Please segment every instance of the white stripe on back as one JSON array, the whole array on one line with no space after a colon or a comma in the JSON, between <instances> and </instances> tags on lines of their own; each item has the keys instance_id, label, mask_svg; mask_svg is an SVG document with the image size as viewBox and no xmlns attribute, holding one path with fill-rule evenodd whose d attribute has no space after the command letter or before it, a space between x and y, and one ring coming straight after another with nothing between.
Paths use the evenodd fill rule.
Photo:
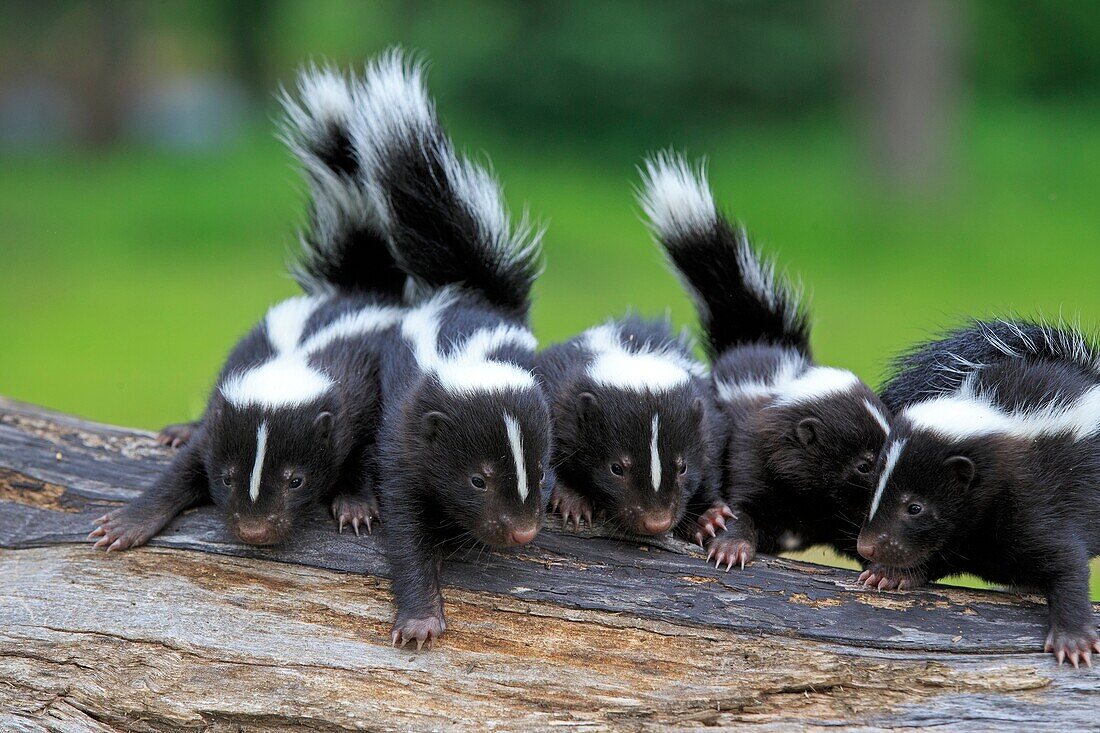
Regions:
<instances>
[{"instance_id":1,"label":"white stripe on back","mask_svg":"<svg viewBox=\"0 0 1100 733\"><path fill-rule=\"evenodd\" d=\"M873 518L878 508L886 486L895 467L907 440L903 438L891 444L887 452L884 469L875 492L870 509L869 520Z\"/></svg>"},{"instance_id":2,"label":"white stripe on back","mask_svg":"<svg viewBox=\"0 0 1100 733\"><path fill-rule=\"evenodd\" d=\"M402 309L388 306L367 306L340 316L304 340L303 335L308 321L326 299L300 296L282 302L271 308L265 318L265 334L275 353L269 360L253 368L232 375L219 387L223 397L231 404L239 408L253 405L273 409L299 406L318 399L334 386L334 381L329 376L309 363L309 358L339 340L356 338L388 328L398 323L403 313Z\"/></svg>"},{"instance_id":3,"label":"white stripe on back","mask_svg":"<svg viewBox=\"0 0 1100 733\"><path fill-rule=\"evenodd\" d=\"M523 452L522 436L518 422L512 415L504 412L504 422L516 469L517 483L517 491L520 497L521 501L525 501L529 493L527 475Z\"/></svg>"},{"instance_id":4,"label":"white stripe on back","mask_svg":"<svg viewBox=\"0 0 1100 733\"><path fill-rule=\"evenodd\" d=\"M537 346L537 340L528 329L508 324L501 324L491 328L482 328L468 335L465 340L448 354L441 353L439 343L440 324L444 311L455 302L453 291L443 290L424 304L408 312L401 323L402 335L409 343L418 366L422 371L436 375L444 389L455 394L467 394L498 391L504 389L523 390L536 388L536 382L530 371L510 362L492 358L491 353L510 345L533 351Z\"/></svg>"},{"instance_id":5,"label":"white stripe on back","mask_svg":"<svg viewBox=\"0 0 1100 733\"><path fill-rule=\"evenodd\" d=\"M1042 407L1016 411L1006 411L994 404L991 399L976 392L969 381L958 393L925 401L907 407L902 414L915 428L927 431L948 439L957 440L996 434L1027 440L1062 434L1071 435L1075 441L1093 437L1100 429L1100 386L1091 387L1072 402L1053 401Z\"/></svg>"},{"instance_id":6,"label":"white stripe on back","mask_svg":"<svg viewBox=\"0 0 1100 733\"><path fill-rule=\"evenodd\" d=\"M250 478L249 495L253 503L258 499L266 450L268 429L267 428L267 422L263 421L260 425L257 434L257 444L255 461L252 469Z\"/></svg>"},{"instance_id":7,"label":"white stripe on back","mask_svg":"<svg viewBox=\"0 0 1100 733\"><path fill-rule=\"evenodd\" d=\"M706 372L701 365L669 348L658 345L640 344L638 351L628 350L622 345L620 328L615 324L610 323L587 330L583 337L583 346L593 353L593 358L587 368L587 375L595 384L632 391L656 393L671 390L688 383L693 376L703 376Z\"/></svg>"}]
</instances>

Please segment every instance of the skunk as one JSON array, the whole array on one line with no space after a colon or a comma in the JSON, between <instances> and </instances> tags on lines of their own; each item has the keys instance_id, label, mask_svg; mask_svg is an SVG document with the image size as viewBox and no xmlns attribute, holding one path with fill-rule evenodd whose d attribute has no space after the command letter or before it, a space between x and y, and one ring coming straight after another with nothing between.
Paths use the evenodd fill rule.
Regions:
<instances>
[{"instance_id":1,"label":"skunk","mask_svg":"<svg viewBox=\"0 0 1100 733\"><path fill-rule=\"evenodd\" d=\"M1089 598L1089 559L1100 554L1100 351L1077 329L1013 320L989 322L975 321L941 339L920 346L896 362L897 372L882 395L896 414L878 485L857 543L860 554L872 563L860 579L881 589L906 588L957 573L969 572L997 583L1042 591L1049 604L1049 633L1044 647L1062 663L1067 656L1075 667L1100 648Z\"/></svg>"},{"instance_id":2,"label":"skunk","mask_svg":"<svg viewBox=\"0 0 1100 733\"><path fill-rule=\"evenodd\" d=\"M735 514L708 544L708 555L729 569L737 562L743 567L758 552L773 553L824 543L855 557L855 533L872 495L876 461L890 428L886 410L873 391L850 371L816 365L811 358L809 319L796 294L775 272L774 265L761 260L742 227L732 224L717 210L702 167L694 171L684 158L668 153L647 160L639 199L656 238L695 301L712 364L720 493Z\"/></svg>"},{"instance_id":3,"label":"skunk","mask_svg":"<svg viewBox=\"0 0 1100 733\"><path fill-rule=\"evenodd\" d=\"M307 294L279 302L232 350L218 378L201 421L177 436L183 446L163 475L133 502L98 519L91 536L96 547L119 550L144 544L184 508L211 500L224 511L227 525L244 542L256 545L277 544L289 535L298 517L317 501L328 501L340 526L369 527L380 511L374 489L378 473L374 438L380 414L379 375L381 333L399 326L406 276L396 266L384 238L381 220L363 185L350 124L356 107L352 83L334 68L303 68L298 79L299 102L284 92L284 139L301 164L311 195L301 254L293 272Z\"/></svg>"},{"instance_id":4,"label":"skunk","mask_svg":"<svg viewBox=\"0 0 1100 733\"><path fill-rule=\"evenodd\" d=\"M396 609L391 641L397 646L415 640L419 648L439 637L446 627L439 579L443 548L449 544L452 552L472 544L495 547L524 544L534 540L542 522L542 488L549 482L550 420L548 406L532 370L536 341L527 324L531 288L538 273L540 234L523 221L512 226L499 185L487 171L458 156L442 128L422 80L423 68L395 50L368 68L364 89L367 103L353 125L377 210L381 213L396 261L411 278L413 303L382 355L382 388L386 398L379 447L385 469L381 489L386 512L387 544Z\"/></svg>"},{"instance_id":5,"label":"skunk","mask_svg":"<svg viewBox=\"0 0 1100 733\"><path fill-rule=\"evenodd\" d=\"M731 513L719 499L712 478L705 366L693 358L688 340L674 336L668 321L651 321L630 317L591 328L571 340L545 349L536 359L536 369L550 395L554 427L553 462L557 479L551 499L551 508L577 529L583 520L591 523L594 514L605 514L617 524L636 534L656 535L675 527L679 535L702 541L705 531L695 522L700 517L721 523Z\"/></svg>"}]
</instances>

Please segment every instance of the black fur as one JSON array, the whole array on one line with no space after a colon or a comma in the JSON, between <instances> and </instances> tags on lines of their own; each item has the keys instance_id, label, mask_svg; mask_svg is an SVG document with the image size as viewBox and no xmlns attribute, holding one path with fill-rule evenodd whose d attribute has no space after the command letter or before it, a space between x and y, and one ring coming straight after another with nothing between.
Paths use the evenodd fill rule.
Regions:
<instances>
[{"instance_id":1,"label":"black fur","mask_svg":"<svg viewBox=\"0 0 1100 733\"><path fill-rule=\"evenodd\" d=\"M641 534L660 534L674 527L682 537L694 539L697 527L694 521L718 501L710 454L708 392L704 367L694 360L688 340L674 336L669 321L649 321L632 317L611 322L541 352L535 364L551 398L555 440L553 460L557 481L551 503L567 522L578 528L582 519L591 522L594 514L603 515L630 532ZM648 353L680 368L686 365L687 381L675 388L642 390L610 385L593 380L588 369L598 357L587 340L589 332L610 327L617 331L616 343L629 353ZM658 448L661 463L659 490L653 488L651 461L652 420L659 415Z\"/></svg>"},{"instance_id":2,"label":"black fur","mask_svg":"<svg viewBox=\"0 0 1100 733\"><path fill-rule=\"evenodd\" d=\"M393 643L430 643L446 629L439 575L443 554L474 546L505 546L530 542L541 525L543 503L540 492L550 481L550 418L545 399L533 376L534 339L526 327L538 242L509 229L503 209L474 211L469 203L475 198L492 203L497 184L483 171L455 158L453 146L440 127L421 81L421 70L394 52L369 70L364 92L382 108L368 108L363 118L362 159L372 161L376 200L386 213L387 230L396 260L420 286L421 303L407 315L400 333L391 334L383 360L383 391L387 400L379 446L385 467L382 491L387 514L387 551L392 568L396 609ZM484 354L485 359L464 370L448 363L488 333L507 328L515 336ZM507 432L507 419L516 421L523 444L524 485ZM485 388L493 372L506 369L523 383ZM399 89L401 94L382 105L373 88ZM416 111L430 110L430 119L417 116ZM489 220L504 228L486 228Z\"/></svg>"},{"instance_id":3,"label":"black fur","mask_svg":"<svg viewBox=\"0 0 1100 733\"><path fill-rule=\"evenodd\" d=\"M1074 665L1100 647L1088 597L1088 560L1100 553L1100 435L1048 434L1035 438L990 433L958 440L914 424L907 408L918 408L924 401L952 395L978 395L1006 413L1077 404L1100 383L1100 352L1077 331L1018 321L974 322L938 340L919 347L900 360L901 368L883 394L898 416L890 444L906 441L888 477L875 515L864 524L859 541L860 552L874 563L865 575L866 582L886 588L910 587L956 573L972 573L996 583L1038 590L1048 597L1050 629L1046 647L1061 659L1067 655Z\"/></svg>"},{"instance_id":4,"label":"black fur","mask_svg":"<svg viewBox=\"0 0 1100 733\"><path fill-rule=\"evenodd\" d=\"M525 217L513 228L507 220L500 187L487 171L457 155L453 144L439 123L432 100L423 93L413 101L413 112L399 103L363 116L363 159L370 165L372 178L377 181L378 207L387 213L396 260L418 285L429 291L460 282L471 292L479 292L486 301L520 319L526 318L530 307L529 294L539 271L539 233L530 227ZM384 58L383 74L402 75L409 88L423 89L421 68L395 52ZM483 216L500 213L502 221ZM488 202L475 194L488 196Z\"/></svg>"},{"instance_id":5,"label":"black fur","mask_svg":"<svg viewBox=\"0 0 1100 733\"><path fill-rule=\"evenodd\" d=\"M170 432L173 442L184 446L166 472L134 502L101 518L93 536L101 548L123 549L145 543L185 507L211 500L225 511L227 524L245 543L272 544L285 540L299 517L318 501L331 502L339 522L368 526L379 510L373 487L376 479L375 438L381 407L379 388L379 334L362 334L337 339L308 356L308 365L331 380L333 386L319 397L291 407L231 403L223 393L238 376L270 360L276 353L266 317L237 344L225 363L200 423ZM314 308L297 343L302 343L340 318L356 312L391 312L400 302L405 276L399 276L368 201L355 157L348 155L352 98L349 82L336 71L312 69L301 74L301 102L284 97L287 112L284 136L301 163L311 191L308 228L303 234L303 254L296 270ZM251 474L257 458L259 425L266 425L266 448L257 498L250 497ZM320 82L331 84L341 106L322 108L323 95L313 94ZM285 391L290 385L283 384L273 389Z\"/></svg>"},{"instance_id":6,"label":"black fur","mask_svg":"<svg viewBox=\"0 0 1100 733\"><path fill-rule=\"evenodd\" d=\"M797 297L758 254L741 226L732 224L715 208L701 170L695 171L681 158L665 155L647 163L641 199L657 239L694 296L713 359L712 377L720 493L735 515L709 544L710 553L720 563L748 562L757 551L773 553L824 543L849 556L856 556L855 535L874 488L874 464L887 434L867 405L888 414L872 390L853 377L847 388L807 400L785 402L782 384L818 371L809 351L809 320Z\"/></svg>"}]
</instances>

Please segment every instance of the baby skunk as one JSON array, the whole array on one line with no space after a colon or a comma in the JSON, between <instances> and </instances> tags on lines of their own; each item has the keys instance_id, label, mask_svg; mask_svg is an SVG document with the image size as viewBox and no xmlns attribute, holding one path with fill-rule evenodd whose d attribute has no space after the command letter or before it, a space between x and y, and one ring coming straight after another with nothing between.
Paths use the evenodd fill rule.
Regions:
<instances>
[{"instance_id":1,"label":"baby skunk","mask_svg":"<svg viewBox=\"0 0 1100 733\"><path fill-rule=\"evenodd\" d=\"M858 552L873 563L860 578L880 588L910 587L956 573L970 572L996 583L1041 590L1047 596L1050 627L1045 646L1059 661L1091 664L1091 652L1100 650L1089 601L1089 559L1100 554L1100 352L1076 330L1020 321L974 322L940 340L924 345L898 360L898 372L882 396L897 415L868 517L859 536Z\"/></svg>"},{"instance_id":2,"label":"baby skunk","mask_svg":"<svg viewBox=\"0 0 1100 733\"><path fill-rule=\"evenodd\" d=\"M403 312L399 305L406 277L395 265L382 235L380 220L363 187L349 127L355 107L351 85L337 70L310 68L299 73L299 103L284 94L286 141L301 163L311 192L308 226L302 237L303 253L294 273L307 294L279 302L234 348L221 371L203 417L165 473L130 505L101 517L91 535L96 547L119 550L144 544L185 507L211 500L223 509L227 524L243 542L256 545L276 544L287 537L299 516L318 500L329 501L340 525L367 526L379 515L374 486L377 475L374 434L379 417L378 372L380 333L397 325Z\"/></svg>"},{"instance_id":3,"label":"baby skunk","mask_svg":"<svg viewBox=\"0 0 1100 733\"><path fill-rule=\"evenodd\" d=\"M706 369L691 356L691 347L685 338L675 338L667 321L648 321L633 317L597 326L564 343L546 349L536 358L537 370L551 397L554 432L553 463L557 478L550 507L578 529L582 520L592 523L593 514L605 514L632 533L658 535L675 526L679 535L703 540L704 532L696 518L722 523L730 511L718 499L709 453Z\"/></svg>"},{"instance_id":4,"label":"baby skunk","mask_svg":"<svg viewBox=\"0 0 1100 733\"><path fill-rule=\"evenodd\" d=\"M443 545L450 543L452 552L474 543L496 547L529 543L539 531L543 502L539 493L549 474L550 422L548 407L531 369L537 341L526 325L531 287L537 275L540 235L524 223L512 227L499 185L486 171L457 156L422 82L423 69L394 51L369 68L364 89L368 103L358 121L360 150L399 265L412 276L420 303L407 314L385 353L382 374L386 404L379 446L385 468L382 489L396 608L392 637L394 645L416 640L418 648L440 636L446 627L439 579Z\"/></svg>"},{"instance_id":5,"label":"baby skunk","mask_svg":"<svg viewBox=\"0 0 1100 733\"><path fill-rule=\"evenodd\" d=\"M646 162L640 201L658 240L694 298L712 362L712 381L715 400L721 494L735 515L709 544L709 553L720 563L746 565L757 551L772 553L824 543L854 557L856 530L870 500L877 456L890 429L884 408L872 390L848 370L814 365L810 354L808 318L797 298L775 273L774 266L761 260L741 226L733 225L717 211L702 168L695 172L683 158L666 153Z\"/></svg>"}]
</instances>

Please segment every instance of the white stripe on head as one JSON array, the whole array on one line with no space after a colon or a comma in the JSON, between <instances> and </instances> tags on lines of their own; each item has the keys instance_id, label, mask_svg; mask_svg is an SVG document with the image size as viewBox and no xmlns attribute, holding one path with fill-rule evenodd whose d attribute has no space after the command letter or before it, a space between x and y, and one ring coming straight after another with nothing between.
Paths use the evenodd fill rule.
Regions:
<instances>
[{"instance_id":1,"label":"white stripe on head","mask_svg":"<svg viewBox=\"0 0 1100 733\"><path fill-rule=\"evenodd\" d=\"M262 421L260 425L257 434L257 443L255 461L251 472L249 490L249 495L253 503L258 499L266 450L268 430L266 421Z\"/></svg>"},{"instance_id":2,"label":"white stripe on head","mask_svg":"<svg viewBox=\"0 0 1100 733\"><path fill-rule=\"evenodd\" d=\"M1100 386L1094 386L1069 403L1059 400L1051 401L1044 407L1011 412L999 408L989 398L976 392L971 383L966 383L958 393L929 400L909 406L902 413L916 429L921 429L951 440L960 440L996 434L1027 440L1062 434L1071 434L1074 440L1085 440L1100 431Z\"/></svg>"},{"instance_id":3,"label":"white stripe on head","mask_svg":"<svg viewBox=\"0 0 1100 733\"><path fill-rule=\"evenodd\" d=\"M645 214L661 239L666 239L689 236L700 231L706 231L713 227L717 219L717 212L711 191L706 181L705 164L701 162L697 170L693 169L683 156L670 152L663 152L646 160L642 174L643 188L638 197Z\"/></svg>"},{"instance_id":4,"label":"white stripe on head","mask_svg":"<svg viewBox=\"0 0 1100 733\"><path fill-rule=\"evenodd\" d=\"M651 439L650 448L652 485L655 492L659 490L661 479L661 466L658 446L659 414L654 414L651 426Z\"/></svg>"},{"instance_id":5,"label":"white stripe on head","mask_svg":"<svg viewBox=\"0 0 1100 733\"><path fill-rule=\"evenodd\" d=\"M886 456L884 469L875 492L871 505L868 520L873 519L878 508L886 486L896 465L907 440L903 438L892 443L888 449Z\"/></svg>"},{"instance_id":6,"label":"white stripe on head","mask_svg":"<svg viewBox=\"0 0 1100 733\"><path fill-rule=\"evenodd\" d=\"M863 402L867 410L882 429L887 436L890 434L890 425L882 411L869 400L864 398Z\"/></svg>"},{"instance_id":7,"label":"white stripe on head","mask_svg":"<svg viewBox=\"0 0 1100 733\"><path fill-rule=\"evenodd\" d=\"M529 493L528 481L523 452L522 437L518 421L510 414L504 413L503 417L510 446L516 469L517 483L517 491L520 497L521 501L525 501Z\"/></svg>"}]
</instances>

